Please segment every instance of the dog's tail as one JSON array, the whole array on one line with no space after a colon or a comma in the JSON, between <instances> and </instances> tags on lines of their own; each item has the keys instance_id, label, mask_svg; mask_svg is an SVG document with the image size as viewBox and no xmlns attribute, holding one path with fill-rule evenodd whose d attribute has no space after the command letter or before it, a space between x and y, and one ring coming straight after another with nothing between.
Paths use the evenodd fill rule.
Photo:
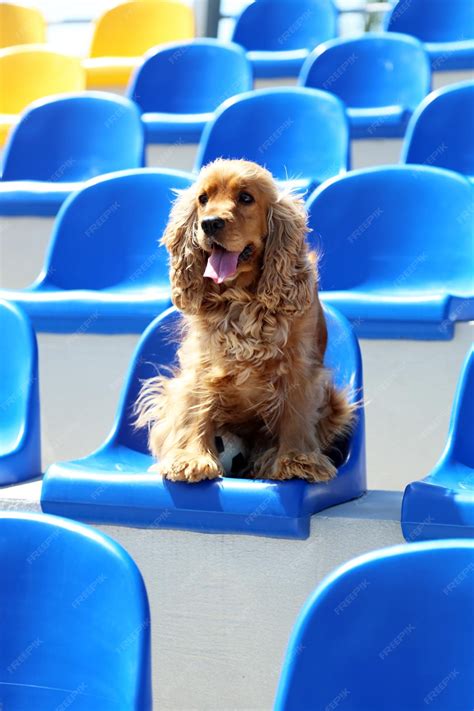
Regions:
<instances>
[{"instance_id":1,"label":"dog's tail","mask_svg":"<svg viewBox=\"0 0 474 711\"><path fill-rule=\"evenodd\" d=\"M356 411L361 403L353 402L347 389L341 390L337 389L331 381L327 386L327 399L319 420L317 424L317 432L319 440L325 450L330 448L337 440L341 440L347 437L350 433L354 426L356 417Z\"/></svg>"}]
</instances>

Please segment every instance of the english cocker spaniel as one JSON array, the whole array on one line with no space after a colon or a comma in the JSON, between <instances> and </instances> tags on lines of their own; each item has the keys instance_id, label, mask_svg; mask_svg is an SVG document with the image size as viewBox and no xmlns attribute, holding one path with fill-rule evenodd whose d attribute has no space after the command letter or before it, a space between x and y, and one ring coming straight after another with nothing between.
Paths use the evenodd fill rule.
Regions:
<instances>
[{"instance_id":1,"label":"english cocker spaniel","mask_svg":"<svg viewBox=\"0 0 474 711\"><path fill-rule=\"evenodd\" d=\"M193 482L223 476L215 441L216 431L228 431L244 439L250 450L249 477L282 480L296 477L312 482L328 481L337 471L327 452L335 440L350 430L354 407L332 383L331 374L322 366L328 335L318 294L316 256L308 252L306 215L302 199L279 191L269 171L249 161L220 159L203 168L196 183L178 196L162 241L170 253L170 275L173 303L184 315L184 336L178 352L179 365L169 378L161 374L144 382L137 404L137 426L149 427L149 448L158 461L155 468L169 480Z\"/></svg>"}]
</instances>

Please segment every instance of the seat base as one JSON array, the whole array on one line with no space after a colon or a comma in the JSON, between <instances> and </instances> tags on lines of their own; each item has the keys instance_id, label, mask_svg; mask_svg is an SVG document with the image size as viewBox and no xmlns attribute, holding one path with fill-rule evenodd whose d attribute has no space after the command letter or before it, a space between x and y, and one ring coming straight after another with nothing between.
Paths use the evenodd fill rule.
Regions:
<instances>
[{"instance_id":1,"label":"seat base","mask_svg":"<svg viewBox=\"0 0 474 711\"><path fill-rule=\"evenodd\" d=\"M474 538L474 469L463 467L452 476L448 465L442 466L425 479L409 484L406 489L403 500L401 522L403 534L407 541L449 538Z\"/></svg>"},{"instance_id":2,"label":"seat base","mask_svg":"<svg viewBox=\"0 0 474 711\"><path fill-rule=\"evenodd\" d=\"M412 111L398 106L386 106L388 107L370 108L348 108L347 112L349 120L351 138L362 139L393 138L400 138L404 136Z\"/></svg>"},{"instance_id":3,"label":"seat base","mask_svg":"<svg viewBox=\"0 0 474 711\"><path fill-rule=\"evenodd\" d=\"M142 57L94 57L85 59L81 62L86 74L86 89L93 89L118 86L119 87L126 87L134 70L142 62Z\"/></svg>"},{"instance_id":4,"label":"seat base","mask_svg":"<svg viewBox=\"0 0 474 711\"><path fill-rule=\"evenodd\" d=\"M0 290L0 299L14 302L27 313L36 331L50 333L69 333L114 334L141 333L156 316L172 304L168 285L146 293L123 289L91 291L87 290L63 290L39 287L22 290Z\"/></svg>"},{"instance_id":5,"label":"seat base","mask_svg":"<svg viewBox=\"0 0 474 711\"><path fill-rule=\"evenodd\" d=\"M55 216L66 199L71 193L82 188L84 182L73 182L55 183L44 181L24 180L0 182L0 216Z\"/></svg>"},{"instance_id":6,"label":"seat base","mask_svg":"<svg viewBox=\"0 0 474 711\"><path fill-rule=\"evenodd\" d=\"M248 51L247 56L253 67L255 78L297 77L305 61L309 54L309 50L305 49L297 49L299 50L281 51Z\"/></svg>"},{"instance_id":7,"label":"seat base","mask_svg":"<svg viewBox=\"0 0 474 711\"><path fill-rule=\"evenodd\" d=\"M158 474L147 471L154 461L151 457L116 444L106 444L101 450L81 460L55 464L48 469L44 478L41 497L43 511L95 523L116 524L137 527L179 529L206 532L220 532L304 539L309 536L311 516L318 511L360 497L365 491L365 464L360 460L355 465L349 456L349 463L342 465L336 478L327 483L311 484L298 480L281 482L235 478L224 478L192 484L163 480Z\"/></svg>"}]
</instances>

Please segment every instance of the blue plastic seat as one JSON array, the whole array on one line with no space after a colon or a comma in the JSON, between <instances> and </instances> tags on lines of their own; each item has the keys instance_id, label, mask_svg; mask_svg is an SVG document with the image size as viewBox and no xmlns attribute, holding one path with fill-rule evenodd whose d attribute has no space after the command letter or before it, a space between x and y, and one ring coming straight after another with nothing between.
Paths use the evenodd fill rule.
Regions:
<instances>
[{"instance_id":1,"label":"blue plastic seat","mask_svg":"<svg viewBox=\"0 0 474 711\"><path fill-rule=\"evenodd\" d=\"M151 711L150 615L146 590L138 568L125 550L111 539L94 529L62 518L37 514L1 513L0 518L0 615L2 634L0 649L0 699L6 711L64 711L69 708L80 711Z\"/></svg>"},{"instance_id":2,"label":"blue plastic seat","mask_svg":"<svg viewBox=\"0 0 474 711\"><path fill-rule=\"evenodd\" d=\"M297 76L309 52L320 43L337 36L337 14L332 0L260 0L247 6L237 19L232 39L247 50L247 55L252 64L256 78L286 77Z\"/></svg>"},{"instance_id":3,"label":"blue plastic seat","mask_svg":"<svg viewBox=\"0 0 474 711\"><path fill-rule=\"evenodd\" d=\"M37 345L35 334L26 316L16 306L0 300L0 332L1 336L0 357L0 485L12 484L40 476L41 469L40 418Z\"/></svg>"},{"instance_id":4,"label":"blue plastic seat","mask_svg":"<svg viewBox=\"0 0 474 711\"><path fill-rule=\"evenodd\" d=\"M394 546L366 554L348 562L327 577L310 598L300 614L292 634L283 667L274 711L400 711L467 711L472 707L474 683L474 638L470 633L474 624L474 608L472 596L472 571L474 567L474 542L457 540Z\"/></svg>"},{"instance_id":5,"label":"blue plastic seat","mask_svg":"<svg viewBox=\"0 0 474 711\"><path fill-rule=\"evenodd\" d=\"M339 309L352 321L359 336L373 338L452 339L455 321L467 321L474 318L474 253L472 247L472 207L473 187L466 178L454 172L426 166L392 166L356 171L327 183L314 192L307 204L309 212L310 238L314 246L322 251L320 266L320 282L323 300Z\"/></svg>"},{"instance_id":6,"label":"blue plastic seat","mask_svg":"<svg viewBox=\"0 0 474 711\"><path fill-rule=\"evenodd\" d=\"M269 169L278 181L285 181L298 188L305 189L313 188L328 178L343 172L349 167L349 131L344 106L338 98L324 91L295 87L276 89L263 89L247 93L226 101L217 111L214 120L207 124L202 137L196 161L197 169L219 157L228 158L243 158L259 163Z\"/></svg>"},{"instance_id":7,"label":"blue plastic seat","mask_svg":"<svg viewBox=\"0 0 474 711\"><path fill-rule=\"evenodd\" d=\"M102 176L91 181L81 190L70 196L62 207L56 219L49 249L42 272L32 285L22 290L0 289L0 297L21 305L28 314L36 330L51 332L112 333L139 333L163 310L171 305L166 249L157 244L166 226L172 201L175 197L174 190L188 187L193 179L182 172L151 169L135 169Z\"/></svg>"},{"instance_id":8,"label":"blue plastic seat","mask_svg":"<svg viewBox=\"0 0 474 711\"><path fill-rule=\"evenodd\" d=\"M63 95L34 102L23 114L18 124L11 133L5 149L2 177L0 183L0 215L55 215L68 195L81 187L84 181L108 172L139 167L143 165L144 138L138 107L126 98L100 92L89 92L80 94Z\"/></svg>"},{"instance_id":9,"label":"blue plastic seat","mask_svg":"<svg viewBox=\"0 0 474 711\"><path fill-rule=\"evenodd\" d=\"M198 39L187 42L175 43L153 50L146 55L143 64L135 71L127 91L128 96L136 102L141 109L146 139L150 143L198 143L206 122L213 118L213 113L224 100L234 95L252 89L252 69L242 48L232 43L225 44L213 39Z\"/></svg>"},{"instance_id":10,"label":"blue plastic seat","mask_svg":"<svg viewBox=\"0 0 474 711\"><path fill-rule=\"evenodd\" d=\"M457 171L473 179L474 175L474 80L450 85L432 93L423 101L413 115L407 130L401 161L408 163L431 164Z\"/></svg>"},{"instance_id":11,"label":"blue plastic seat","mask_svg":"<svg viewBox=\"0 0 474 711\"><path fill-rule=\"evenodd\" d=\"M311 515L323 509L360 496L365 490L365 444L363 407L359 407L354 429L349 439L341 445L334 461L338 467L338 476L328 483L312 484L299 480L281 482L235 478L225 478L193 484L168 481L148 470L154 461L148 453L146 432L133 427L133 409L142 381L156 374L156 368L173 364L177 342L173 336L179 323L179 315L172 309L154 321L143 335L132 361L111 434L100 449L83 459L55 464L49 467L43 481L41 501L44 511L70 516L91 522L98 521L136 526L147 526L215 532L229 532L279 537L306 538L309 534ZM362 376L359 346L347 321L334 311L326 309L329 337L325 364L333 369L336 385L350 388L354 400L362 400Z\"/></svg>"},{"instance_id":12,"label":"blue plastic seat","mask_svg":"<svg viewBox=\"0 0 474 711\"><path fill-rule=\"evenodd\" d=\"M401 523L404 536L408 540L422 540L438 538L474 537L474 346L466 358L459 382L453 408L446 447L439 461L433 470L426 478L409 484L405 491L402 508Z\"/></svg>"},{"instance_id":13,"label":"blue plastic seat","mask_svg":"<svg viewBox=\"0 0 474 711\"><path fill-rule=\"evenodd\" d=\"M404 35L384 33L370 33L358 38L332 40L321 45L312 52L303 66L299 80L300 85L329 91L335 94L346 104L352 138L387 138L403 136L409 119L414 109L429 91L431 75L429 61L421 43L414 38Z\"/></svg>"},{"instance_id":14,"label":"blue plastic seat","mask_svg":"<svg viewBox=\"0 0 474 711\"><path fill-rule=\"evenodd\" d=\"M423 42L430 58L433 71L447 71L474 68L474 3L470 0L412 0L399 0L386 18L386 28L390 31L404 33L415 36Z\"/></svg>"}]
</instances>

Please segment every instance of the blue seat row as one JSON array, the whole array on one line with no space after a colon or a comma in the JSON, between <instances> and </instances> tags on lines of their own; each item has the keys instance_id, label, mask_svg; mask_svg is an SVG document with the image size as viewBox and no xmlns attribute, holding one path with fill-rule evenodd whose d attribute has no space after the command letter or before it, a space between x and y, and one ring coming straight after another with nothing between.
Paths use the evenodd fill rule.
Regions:
<instances>
[{"instance_id":1,"label":"blue seat row","mask_svg":"<svg viewBox=\"0 0 474 711\"><path fill-rule=\"evenodd\" d=\"M164 480L147 471L152 463L144 432L134 429L133 408L142 381L156 373L155 367L167 367L174 362L176 344L168 336L178 326L178 315L172 308L157 318L144 333L134 355L111 433L101 448L83 459L55 464L47 470L42 487L42 506L44 511L94 521L144 526L161 521L165 527L303 538L308 537L311 515L325 508L359 496L365 491L365 457L364 410L360 407L356 425L350 437L338 454L338 477L327 484L315 485L299 481L285 482L251 481L231 478L203 483L197 488ZM435 469L426 480L410 484L405 493L402 514L402 525L405 536L411 541L414 530L420 538L474 536L474 455L472 433L474 394L474 349L466 360L453 410L451 429L446 450ZM2 404L0 411L0 484L16 483L41 473L37 350L34 335L25 313L5 302L0 302L0 328L6 339L0 362L0 377ZM334 371L337 386L348 388L357 400L363 397L362 372L359 348L353 331L342 315L325 305L329 336L326 365ZM264 505L265 516L252 515ZM134 502L124 508L124 501ZM103 493L98 501L97 489Z\"/></svg>"},{"instance_id":2,"label":"blue seat row","mask_svg":"<svg viewBox=\"0 0 474 711\"><path fill-rule=\"evenodd\" d=\"M257 78L297 76L310 51L323 42L335 38L337 34L337 13L334 2L330 0L259 0L248 5L237 18L232 40L245 48ZM422 41L434 69L444 71L474 68L474 10L471 0L398 0L385 18L385 27L388 32L404 33Z\"/></svg>"},{"instance_id":3,"label":"blue seat row","mask_svg":"<svg viewBox=\"0 0 474 711\"><path fill-rule=\"evenodd\" d=\"M456 322L474 319L474 303L472 235L472 184L458 173L428 166L394 166L352 172L325 182L308 199L310 243L322 252L320 268L323 301L337 307L352 321L358 335L366 337L452 339ZM90 333L138 333L171 303L166 250L156 244L166 225L174 189L189 187L192 177L180 172L138 169L96 178L68 198L58 214L44 268L34 283L25 289L0 289L0 297L24 307L37 331L72 332L86 322Z\"/></svg>"},{"instance_id":4,"label":"blue seat row","mask_svg":"<svg viewBox=\"0 0 474 711\"><path fill-rule=\"evenodd\" d=\"M217 157L244 157L267 166L277 179L304 190L309 190L349 169L349 133L361 136L400 135L411 113L416 96L424 94L412 84L412 99L393 93L393 101L400 100L400 105L369 109L350 108L346 111L343 102L335 94L319 89L300 87L261 90L243 93L222 103L204 129L199 147L195 170ZM101 174L143 165L144 137L137 106L126 99L96 92L35 102L25 114L10 138L5 151L3 176L0 182L0 215L54 215L69 194L83 186L84 181ZM474 82L464 82L433 92L419 105L409 123L403 155L405 161L448 167L474 177L474 138L471 128L474 111ZM342 97L350 103L352 89L344 90L344 82L338 85ZM358 81L347 69L347 81L356 87ZM166 131L182 130L171 126Z\"/></svg>"},{"instance_id":5,"label":"blue seat row","mask_svg":"<svg viewBox=\"0 0 474 711\"><path fill-rule=\"evenodd\" d=\"M308 600L295 625L283 663L274 711L303 711L335 708L343 702L353 711L401 711L421 711L428 705L447 711L470 709L474 674L472 661L474 612L469 574L474 566L474 541L460 540L418 543L374 551L347 562L328 575ZM152 711L150 613L147 592L139 570L124 548L99 531L66 519L50 515L1 513L0 518L0 615L4 621L0 651L0 681L3 702L12 710L65 708L73 704L80 711L111 710Z\"/></svg>"}]
</instances>

